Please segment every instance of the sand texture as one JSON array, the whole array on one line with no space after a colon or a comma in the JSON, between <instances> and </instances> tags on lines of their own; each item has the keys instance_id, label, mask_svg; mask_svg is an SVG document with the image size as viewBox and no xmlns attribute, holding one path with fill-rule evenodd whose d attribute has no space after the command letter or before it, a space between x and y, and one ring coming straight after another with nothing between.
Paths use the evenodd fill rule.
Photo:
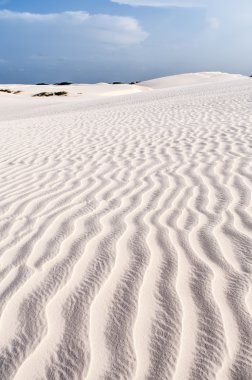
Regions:
<instances>
[{"instance_id":1,"label":"sand texture","mask_svg":"<svg viewBox=\"0 0 252 380\"><path fill-rule=\"evenodd\" d=\"M38 99L31 96L38 88L15 85L15 89L23 89L20 95L0 93L0 380L72 380L252 380L252 140L252 79L236 75L200 73L145 82L138 86L112 87L108 85L80 86L64 99Z\"/></svg>"}]
</instances>

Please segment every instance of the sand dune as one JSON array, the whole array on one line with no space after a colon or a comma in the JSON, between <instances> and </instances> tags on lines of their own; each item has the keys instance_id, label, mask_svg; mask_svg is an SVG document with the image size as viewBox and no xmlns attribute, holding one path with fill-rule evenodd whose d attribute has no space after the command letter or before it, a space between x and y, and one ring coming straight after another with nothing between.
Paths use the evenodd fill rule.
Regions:
<instances>
[{"instance_id":1,"label":"sand dune","mask_svg":"<svg viewBox=\"0 0 252 380\"><path fill-rule=\"evenodd\" d=\"M160 89L174 87L203 85L206 84L221 83L231 81L229 80L241 79L244 77L239 74L229 74L218 72L200 72L198 73L194 73L177 75L159 78L146 81L139 84L139 86L155 89Z\"/></svg>"},{"instance_id":2,"label":"sand dune","mask_svg":"<svg viewBox=\"0 0 252 380\"><path fill-rule=\"evenodd\" d=\"M76 94L65 99L34 99L30 95L34 90L20 96L2 93L0 97L1 116L0 189L0 380L66 379L109 380L123 379L184 380L248 380L252 379L252 135L252 79L217 73L200 73L142 83L143 88L133 86L130 94L119 88L117 97L107 89L101 92L102 84L92 87L89 98Z\"/></svg>"}]
</instances>

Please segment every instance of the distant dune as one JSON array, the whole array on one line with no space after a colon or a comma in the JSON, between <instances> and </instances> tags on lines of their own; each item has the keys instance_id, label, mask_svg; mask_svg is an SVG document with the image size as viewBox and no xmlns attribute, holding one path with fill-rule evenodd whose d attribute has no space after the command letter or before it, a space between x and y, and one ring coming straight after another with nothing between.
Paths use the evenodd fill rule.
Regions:
<instances>
[{"instance_id":1,"label":"distant dune","mask_svg":"<svg viewBox=\"0 0 252 380\"><path fill-rule=\"evenodd\" d=\"M135 93L146 90L138 85L120 84L115 85L111 84L103 83L99 83L97 84L88 84L56 85L48 84L26 85L15 84L5 85L0 85L0 94L7 91L15 92L17 90L21 91L22 96L29 96L34 95L38 93L45 92L55 92L62 91L66 91L72 97L84 98L88 97L93 96L120 95Z\"/></svg>"},{"instance_id":2,"label":"distant dune","mask_svg":"<svg viewBox=\"0 0 252 380\"><path fill-rule=\"evenodd\" d=\"M172 87L186 86L195 85L201 85L215 83L221 83L227 81L238 79L245 78L245 77L239 74L229 74L218 72L202 72L198 73L193 73L177 75L154 79L142 82L140 85L151 88L156 89L160 89Z\"/></svg>"},{"instance_id":3,"label":"distant dune","mask_svg":"<svg viewBox=\"0 0 252 380\"><path fill-rule=\"evenodd\" d=\"M0 216L0 380L32 380L41 379L134 380L252 380L252 120L252 78L222 73L197 73L156 79L133 85L86 84L59 86L69 96L33 97L36 93L60 91L57 85L0 85L0 89L21 93L0 92Z\"/></svg>"}]
</instances>

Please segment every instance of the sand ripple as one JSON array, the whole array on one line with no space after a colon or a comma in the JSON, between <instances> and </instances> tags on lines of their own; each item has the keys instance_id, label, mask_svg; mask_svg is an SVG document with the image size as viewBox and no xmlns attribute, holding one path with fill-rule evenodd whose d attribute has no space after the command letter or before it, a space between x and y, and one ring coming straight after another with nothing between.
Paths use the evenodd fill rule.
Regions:
<instances>
[{"instance_id":1,"label":"sand ripple","mask_svg":"<svg viewBox=\"0 0 252 380\"><path fill-rule=\"evenodd\" d=\"M54 113L1 122L0 182L0 380L71 379L101 380L132 379L175 380L252 379L252 209L251 200L252 178L252 118L251 114L252 84L250 79L223 83L156 91L109 100L65 112Z\"/></svg>"}]
</instances>

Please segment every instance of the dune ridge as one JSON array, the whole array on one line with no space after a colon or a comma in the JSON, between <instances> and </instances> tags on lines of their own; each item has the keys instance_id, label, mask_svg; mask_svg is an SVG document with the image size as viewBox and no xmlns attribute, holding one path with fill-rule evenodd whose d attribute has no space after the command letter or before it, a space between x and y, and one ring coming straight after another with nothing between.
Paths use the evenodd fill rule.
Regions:
<instances>
[{"instance_id":1,"label":"dune ridge","mask_svg":"<svg viewBox=\"0 0 252 380\"><path fill-rule=\"evenodd\" d=\"M1 380L70 379L100 380L104 379L203 380L252 380L252 170L252 83L250 78L224 75L224 80L211 79L211 74L205 73L209 81L195 84L182 85L180 80L176 88L160 78L152 90L103 98L58 100L34 110L34 100L25 97L13 100L21 105L17 114L9 107L3 110L0 128L2 147L0 154L0 337L0 376Z\"/></svg>"}]
</instances>

